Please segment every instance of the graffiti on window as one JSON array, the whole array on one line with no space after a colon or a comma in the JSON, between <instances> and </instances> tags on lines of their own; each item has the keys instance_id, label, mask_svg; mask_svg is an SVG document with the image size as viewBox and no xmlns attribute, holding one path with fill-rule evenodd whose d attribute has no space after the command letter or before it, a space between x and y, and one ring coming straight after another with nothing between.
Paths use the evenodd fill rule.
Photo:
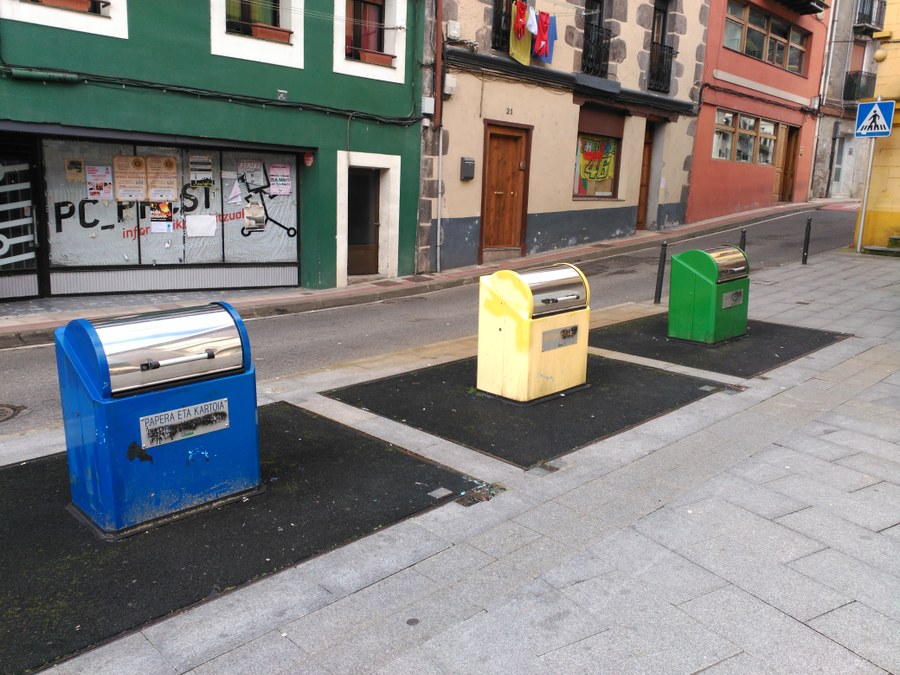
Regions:
<instances>
[{"instance_id":1,"label":"graffiti on window","mask_svg":"<svg viewBox=\"0 0 900 675\"><path fill-rule=\"evenodd\" d=\"M271 185L268 172L263 163L262 170L263 184L259 185L250 182L247 171L238 174L238 182L243 192L248 193L243 198L247 205L244 210L245 223L241 230L241 235L247 237L256 232L263 232L266 224L271 223L283 229L289 237L296 237L297 231L296 227L288 227L277 220L271 215L266 201L277 199L281 194L271 194Z\"/></svg>"},{"instance_id":2,"label":"graffiti on window","mask_svg":"<svg viewBox=\"0 0 900 675\"><path fill-rule=\"evenodd\" d=\"M36 260L35 253L36 243L31 195L30 166L19 158L9 158L5 157L0 160L0 269L7 270L34 269Z\"/></svg>"}]
</instances>

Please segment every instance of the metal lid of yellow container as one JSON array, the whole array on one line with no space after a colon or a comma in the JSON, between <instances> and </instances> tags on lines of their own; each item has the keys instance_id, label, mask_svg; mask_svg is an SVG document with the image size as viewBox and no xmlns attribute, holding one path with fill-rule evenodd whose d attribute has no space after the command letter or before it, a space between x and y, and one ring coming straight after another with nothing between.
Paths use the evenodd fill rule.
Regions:
<instances>
[{"instance_id":1,"label":"metal lid of yellow container","mask_svg":"<svg viewBox=\"0 0 900 675\"><path fill-rule=\"evenodd\" d=\"M566 263L561 263L553 266L522 272L517 272L510 270L501 270L483 279L510 306L527 318L531 318L584 308L589 304L589 286L582 272L574 266Z\"/></svg>"}]
</instances>

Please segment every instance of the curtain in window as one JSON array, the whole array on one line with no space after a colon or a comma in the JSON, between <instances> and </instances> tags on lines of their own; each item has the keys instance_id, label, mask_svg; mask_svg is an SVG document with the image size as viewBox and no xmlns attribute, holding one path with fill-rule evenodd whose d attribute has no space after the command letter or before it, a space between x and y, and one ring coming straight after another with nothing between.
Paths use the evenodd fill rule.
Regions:
<instances>
[{"instance_id":1,"label":"curtain in window","mask_svg":"<svg viewBox=\"0 0 900 675\"><path fill-rule=\"evenodd\" d=\"M249 23L256 23L279 26L279 4L277 0L226 0L226 20Z\"/></svg>"}]
</instances>

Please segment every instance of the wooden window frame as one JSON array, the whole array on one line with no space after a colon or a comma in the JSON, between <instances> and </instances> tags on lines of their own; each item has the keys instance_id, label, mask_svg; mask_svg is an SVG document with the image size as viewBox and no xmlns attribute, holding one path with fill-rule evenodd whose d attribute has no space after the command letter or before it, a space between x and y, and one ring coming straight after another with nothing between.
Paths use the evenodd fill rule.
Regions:
<instances>
[{"instance_id":1,"label":"wooden window frame","mask_svg":"<svg viewBox=\"0 0 900 675\"><path fill-rule=\"evenodd\" d=\"M100 16L108 16L111 0L22 0L34 4L38 4L49 7L74 11Z\"/></svg>"},{"instance_id":2,"label":"wooden window frame","mask_svg":"<svg viewBox=\"0 0 900 675\"><path fill-rule=\"evenodd\" d=\"M239 18L228 18L227 14L229 2L226 0L226 33L264 38L282 42L290 42L291 31L281 28L281 20L282 8L280 0L268 0L262 5L256 0L232 0L238 4ZM262 21L253 17L254 5L271 9L270 21Z\"/></svg>"},{"instance_id":3,"label":"wooden window frame","mask_svg":"<svg viewBox=\"0 0 900 675\"><path fill-rule=\"evenodd\" d=\"M347 0L346 4L347 8L345 19L346 55L347 59L379 63L381 65L390 65L393 59L379 59L377 55L385 55L385 23L386 9L384 0ZM366 6L372 6L378 8L378 20L374 23L377 30L377 44L375 49L363 48L362 28L368 23L365 18L363 10Z\"/></svg>"},{"instance_id":4,"label":"wooden window frame","mask_svg":"<svg viewBox=\"0 0 900 675\"><path fill-rule=\"evenodd\" d=\"M715 133L729 134L730 140L729 157L719 157L716 151L718 147L714 141L712 148L712 159L722 161L735 161L747 164L758 164L762 166L773 166L776 152L778 125L775 121L723 108L717 108L715 112ZM753 147L750 159L738 159L739 137L752 138ZM760 161L760 139L765 139L771 141L770 161ZM731 115L731 124L720 121L720 113ZM764 125L772 125L772 133L762 131Z\"/></svg>"},{"instance_id":5,"label":"wooden window frame","mask_svg":"<svg viewBox=\"0 0 900 675\"><path fill-rule=\"evenodd\" d=\"M723 43L724 48L740 52L747 56L763 61L788 72L804 76L807 63L807 55L811 33L801 29L789 21L766 12L758 7L734 0L726 0L726 36L729 23L740 28L740 43L736 48ZM762 41L759 57L754 53L748 41L748 33L761 35ZM792 67L792 55L797 55L797 66ZM780 25L785 27L787 32L783 34L776 28ZM764 26L757 21L764 20Z\"/></svg>"}]
</instances>

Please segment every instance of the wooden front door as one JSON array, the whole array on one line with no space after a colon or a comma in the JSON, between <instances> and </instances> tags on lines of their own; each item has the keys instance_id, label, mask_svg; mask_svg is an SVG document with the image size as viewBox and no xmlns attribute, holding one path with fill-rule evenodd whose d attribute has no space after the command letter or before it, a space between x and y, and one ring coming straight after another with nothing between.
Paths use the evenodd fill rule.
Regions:
<instances>
[{"instance_id":1,"label":"wooden front door","mask_svg":"<svg viewBox=\"0 0 900 675\"><path fill-rule=\"evenodd\" d=\"M779 124L777 130L776 137L774 161L773 165L775 170L773 184L772 196L775 201L782 201L782 196L783 180L787 141L787 126L783 124Z\"/></svg>"},{"instance_id":2,"label":"wooden front door","mask_svg":"<svg viewBox=\"0 0 900 675\"><path fill-rule=\"evenodd\" d=\"M530 150L530 130L489 124L486 128L485 141L484 178L482 202L482 235L479 262L485 262L522 255L524 248L525 221L528 177L528 157Z\"/></svg>"},{"instance_id":3,"label":"wooden front door","mask_svg":"<svg viewBox=\"0 0 900 675\"><path fill-rule=\"evenodd\" d=\"M636 230L642 230L646 228L650 178L650 173L653 143L653 126L649 121L645 128L645 133L642 158L639 197L637 211Z\"/></svg>"},{"instance_id":4,"label":"wooden front door","mask_svg":"<svg viewBox=\"0 0 900 675\"><path fill-rule=\"evenodd\" d=\"M788 127L784 159L783 171L780 197L780 201L788 202L792 201L792 197L796 168L799 143L799 129L794 127Z\"/></svg>"}]
</instances>

